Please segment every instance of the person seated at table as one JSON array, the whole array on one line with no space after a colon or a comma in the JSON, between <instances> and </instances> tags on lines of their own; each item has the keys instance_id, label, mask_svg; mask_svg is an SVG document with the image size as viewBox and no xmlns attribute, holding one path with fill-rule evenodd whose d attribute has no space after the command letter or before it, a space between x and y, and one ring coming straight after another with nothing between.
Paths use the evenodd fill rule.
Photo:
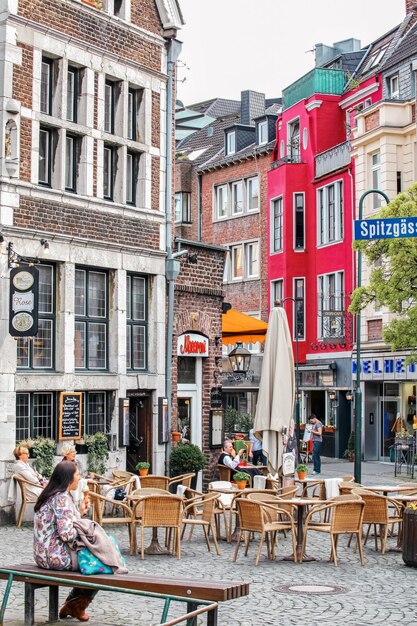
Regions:
<instances>
[{"instance_id":1,"label":"person seated at table","mask_svg":"<svg viewBox=\"0 0 417 626\"><path fill-rule=\"evenodd\" d=\"M224 465L232 470L232 475L238 471L242 471L247 473L252 476L261 475L258 469L254 467L242 466L238 467L242 460L239 454L236 454L231 440L225 440L223 445L222 452L219 457L218 462L219 464Z\"/></svg>"},{"instance_id":2,"label":"person seated at table","mask_svg":"<svg viewBox=\"0 0 417 626\"><path fill-rule=\"evenodd\" d=\"M16 475L21 477L33 484L26 484L26 494L31 497L36 498L40 495L45 486L48 484L48 480L38 472L28 463L29 457L29 451L27 447L23 446L18 446L13 450L13 454L16 460L14 471Z\"/></svg>"},{"instance_id":3,"label":"person seated at table","mask_svg":"<svg viewBox=\"0 0 417 626\"><path fill-rule=\"evenodd\" d=\"M249 447L248 456L249 460L251 460L255 466L259 464L266 466L267 462L266 458L263 453L263 445L262 440L258 439L254 434L254 430L253 428L249 430L249 439L250 443Z\"/></svg>"},{"instance_id":4,"label":"person seated at table","mask_svg":"<svg viewBox=\"0 0 417 626\"><path fill-rule=\"evenodd\" d=\"M55 570L73 570L73 561L69 545L77 539L78 532L74 525L75 520L79 519L89 509L89 504L82 501L77 509L69 492L77 490L80 477L77 464L69 461L61 461L55 468L48 484L39 497L35 505L34 532L34 558L37 565L41 568ZM68 596L59 614L60 619L70 616L82 621L89 621L89 616L84 612L98 591L85 588L74 588Z\"/></svg>"},{"instance_id":5,"label":"person seated at table","mask_svg":"<svg viewBox=\"0 0 417 626\"><path fill-rule=\"evenodd\" d=\"M61 462L68 461L74 463L78 466L76 459L77 450L74 444L67 442L62 445L60 454L61 454L63 458ZM78 485L77 490L71 492L71 494L77 507L83 498L85 493L88 492L88 484L86 478L80 478Z\"/></svg>"}]
</instances>

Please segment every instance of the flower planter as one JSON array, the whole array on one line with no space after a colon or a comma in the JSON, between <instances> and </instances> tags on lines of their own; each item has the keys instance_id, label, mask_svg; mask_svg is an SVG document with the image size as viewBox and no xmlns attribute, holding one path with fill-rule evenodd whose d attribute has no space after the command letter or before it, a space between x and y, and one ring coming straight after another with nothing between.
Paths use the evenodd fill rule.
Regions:
<instances>
[{"instance_id":1,"label":"flower planter","mask_svg":"<svg viewBox=\"0 0 417 626\"><path fill-rule=\"evenodd\" d=\"M179 442L181 439L181 433L177 431L173 431L172 434L172 441L175 442Z\"/></svg>"},{"instance_id":2,"label":"flower planter","mask_svg":"<svg viewBox=\"0 0 417 626\"><path fill-rule=\"evenodd\" d=\"M307 476L307 472L298 472L297 475L298 473L298 478L300 481L305 480L306 476Z\"/></svg>"},{"instance_id":3,"label":"flower planter","mask_svg":"<svg viewBox=\"0 0 417 626\"><path fill-rule=\"evenodd\" d=\"M147 468L145 469L141 469L137 470L139 471L139 476L147 476L149 471L149 469Z\"/></svg>"},{"instance_id":4,"label":"flower planter","mask_svg":"<svg viewBox=\"0 0 417 626\"><path fill-rule=\"evenodd\" d=\"M404 563L408 566L417 567L417 510L406 508L404 512L403 521L402 555Z\"/></svg>"},{"instance_id":5,"label":"flower planter","mask_svg":"<svg viewBox=\"0 0 417 626\"><path fill-rule=\"evenodd\" d=\"M247 484L247 482L245 481L239 481L235 484L237 484L238 489L243 490L246 488Z\"/></svg>"}]
</instances>

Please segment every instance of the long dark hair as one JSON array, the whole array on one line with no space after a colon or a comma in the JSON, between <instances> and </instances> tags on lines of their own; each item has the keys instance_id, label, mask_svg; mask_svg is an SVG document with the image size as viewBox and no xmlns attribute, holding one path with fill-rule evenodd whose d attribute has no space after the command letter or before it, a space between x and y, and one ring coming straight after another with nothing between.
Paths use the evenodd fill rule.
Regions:
<instances>
[{"instance_id":1,"label":"long dark hair","mask_svg":"<svg viewBox=\"0 0 417 626\"><path fill-rule=\"evenodd\" d=\"M46 501L58 493L66 491L69 485L73 482L75 473L78 469L76 464L70 461L62 461L56 465L56 466L47 485L39 496L34 508L35 512L39 511L39 510Z\"/></svg>"}]
</instances>

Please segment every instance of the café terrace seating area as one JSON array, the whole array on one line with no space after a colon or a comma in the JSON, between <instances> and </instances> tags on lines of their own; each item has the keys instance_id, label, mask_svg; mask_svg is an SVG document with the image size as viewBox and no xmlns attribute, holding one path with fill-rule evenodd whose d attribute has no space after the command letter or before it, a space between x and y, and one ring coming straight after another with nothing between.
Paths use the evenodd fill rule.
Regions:
<instances>
[{"instance_id":1,"label":"caf\u00e9 terrace seating area","mask_svg":"<svg viewBox=\"0 0 417 626\"><path fill-rule=\"evenodd\" d=\"M388 551L399 551L401 546L403 511L410 502L417 501L417 483L366 486L354 482L353 476L326 479L314 477L295 481L292 485L270 476L260 482L265 488L247 487L241 490L234 482L223 479L209 483L205 494L190 487L194 474L186 474L172 478L157 475L137 476L128 472L115 470L111 476L96 476L88 479L88 494L91 505L89 515L107 529L111 526L126 527L131 555L137 555L144 559L151 555L171 555L180 560L182 546L197 541L204 541L207 547L208 559L227 551L232 562L249 556L257 566L262 557L278 562L289 560L300 564L318 558L307 555L310 537L319 532L321 536L321 549L320 560L329 561L336 567L342 558L337 553L340 546L351 551L358 563L366 565L363 546L369 543L368 548L383 555ZM18 480L22 497L25 493L24 485ZM17 524L21 523L21 509L17 513ZM116 491L121 499L115 499Z\"/></svg>"}]
</instances>

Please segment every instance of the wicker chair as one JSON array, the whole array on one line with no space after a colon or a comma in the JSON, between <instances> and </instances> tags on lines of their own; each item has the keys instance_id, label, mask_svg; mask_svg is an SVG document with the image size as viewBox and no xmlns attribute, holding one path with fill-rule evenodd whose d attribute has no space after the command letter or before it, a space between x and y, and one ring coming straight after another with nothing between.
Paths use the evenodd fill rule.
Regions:
<instances>
[{"instance_id":1,"label":"wicker chair","mask_svg":"<svg viewBox=\"0 0 417 626\"><path fill-rule=\"evenodd\" d=\"M21 504L19 512L16 517L16 526L19 528L21 525L26 507L27 504L33 504L37 502L38 495L34 495L30 494L26 491L26 485L38 488L41 493L42 488L37 484L27 480L21 476L15 475L12 478L19 486L21 494Z\"/></svg>"},{"instance_id":2,"label":"wicker chair","mask_svg":"<svg viewBox=\"0 0 417 626\"><path fill-rule=\"evenodd\" d=\"M181 485L186 488L190 488L192 479L196 476L195 472L191 473L188 473L177 476L170 479L168 486L170 490L172 488L171 487L175 486L175 490L177 490L178 485Z\"/></svg>"},{"instance_id":3,"label":"wicker chair","mask_svg":"<svg viewBox=\"0 0 417 626\"><path fill-rule=\"evenodd\" d=\"M230 483L232 476L232 470L224 465L220 464L217 465L218 470L219 480L222 481L229 481Z\"/></svg>"},{"instance_id":4,"label":"wicker chair","mask_svg":"<svg viewBox=\"0 0 417 626\"><path fill-rule=\"evenodd\" d=\"M140 478L141 488L159 488L168 491L169 483L171 479L165 476L148 474L148 475Z\"/></svg>"},{"instance_id":5,"label":"wicker chair","mask_svg":"<svg viewBox=\"0 0 417 626\"><path fill-rule=\"evenodd\" d=\"M381 555L385 553L389 527L396 524L398 525L398 532L400 533L402 522L402 507L394 499L362 490L354 490L361 497L365 504L365 508L363 520L363 524L368 526L367 532L365 538L364 545L366 545L372 525L374 529L375 550L378 551L378 543L377 526L379 526L379 534L381 545Z\"/></svg>"},{"instance_id":6,"label":"wicker chair","mask_svg":"<svg viewBox=\"0 0 417 626\"><path fill-rule=\"evenodd\" d=\"M304 534L301 555L302 561L305 551L307 536L309 531L315 531L329 533L331 542L331 552L330 559L337 567L337 545L339 535L343 534L356 535L359 550L361 565L364 565L362 542L362 527L365 504L362 500L354 500L350 498L349 500L335 501L321 505L314 506L307 514L304 525ZM330 519L326 522L316 521L312 519L315 514L318 514L326 520L328 511Z\"/></svg>"},{"instance_id":7,"label":"wicker chair","mask_svg":"<svg viewBox=\"0 0 417 626\"><path fill-rule=\"evenodd\" d=\"M285 530L291 531L293 549L294 561L297 562L295 528L294 521L290 513L280 507L279 502L272 504L259 502L242 497L238 497L236 501L240 523L240 527L238 531L238 538L233 560L236 561L243 532L245 543L245 556L247 555L249 546L251 533L260 533L260 540L256 558L255 565L258 565L263 543L266 539L268 558L275 559L275 544L278 531ZM276 517L276 521L271 521L271 516Z\"/></svg>"},{"instance_id":8,"label":"wicker chair","mask_svg":"<svg viewBox=\"0 0 417 626\"><path fill-rule=\"evenodd\" d=\"M128 480L134 477L136 478L135 474L132 473L124 470L112 470L112 473L114 480Z\"/></svg>"},{"instance_id":9,"label":"wicker chair","mask_svg":"<svg viewBox=\"0 0 417 626\"><path fill-rule=\"evenodd\" d=\"M181 554L180 543L180 537L183 508L183 498L168 493L165 495L149 495L139 499L135 504L133 511L134 528L133 545L133 552L137 554L136 526L139 525L141 529L141 558L144 559L144 532L145 528L163 528L174 531L173 544L173 552L179 560ZM138 507L141 507L141 517L138 518L136 512Z\"/></svg>"},{"instance_id":10,"label":"wicker chair","mask_svg":"<svg viewBox=\"0 0 417 626\"><path fill-rule=\"evenodd\" d=\"M351 493L355 488L355 490L360 489L364 489L364 487L362 484L354 482L355 481L343 481L343 482L339 484L339 488L341 496L342 495Z\"/></svg>"},{"instance_id":11,"label":"wicker chair","mask_svg":"<svg viewBox=\"0 0 417 626\"><path fill-rule=\"evenodd\" d=\"M184 509L184 516L182 522L183 526L182 537L187 524L191 526L191 530L195 526L202 526L209 553L211 550L208 534L211 531L217 555L220 555L214 524L218 499L219 495L215 493L213 494L204 494L198 495L191 499L186 505ZM191 539L191 531L190 533L189 540Z\"/></svg>"}]
</instances>

